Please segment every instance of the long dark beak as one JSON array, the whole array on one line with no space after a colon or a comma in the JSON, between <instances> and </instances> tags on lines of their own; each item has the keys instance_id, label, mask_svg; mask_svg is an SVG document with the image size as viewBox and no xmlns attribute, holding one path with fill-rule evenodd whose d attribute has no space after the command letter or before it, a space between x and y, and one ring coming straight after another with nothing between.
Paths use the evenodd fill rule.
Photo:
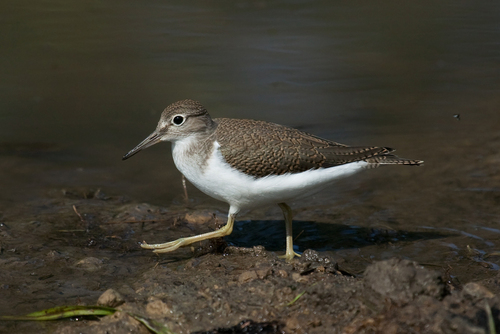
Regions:
<instances>
[{"instance_id":1,"label":"long dark beak","mask_svg":"<svg viewBox=\"0 0 500 334\"><path fill-rule=\"evenodd\" d=\"M159 134L155 131L133 149L126 154L122 157L122 160L125 160L131 157L140 151L149 147L161 141L161 135Z\"/></svg>"}]
</instances>

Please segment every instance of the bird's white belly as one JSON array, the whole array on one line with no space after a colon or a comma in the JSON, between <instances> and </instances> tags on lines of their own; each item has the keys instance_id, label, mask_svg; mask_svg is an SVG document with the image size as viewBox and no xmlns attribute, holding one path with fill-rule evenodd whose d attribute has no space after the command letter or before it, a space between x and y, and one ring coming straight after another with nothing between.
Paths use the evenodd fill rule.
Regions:
<instances>
[{"instance_id":1,"label":"bird's white belly","mask_svg":"<svg viewBox=\"0 0 500 334\"><path fill-rule=\"evenodd\" d=\"M367 165L367 162L361 161L328 168L312 170L293 174L275 175L259 178L252 177L232 168L229 164L225 162L218 148L219 144L215 142L216 147L203 168L199 168L199 161L183 158L181 151L174 147L173 151L174 161L177 167L186 178L204 193L216 199L226 202L239 209L248 209L264 205L269 205L292 200L313 194L329 186L331 182L338 178L346 177L360 170Z\"/></svg>"}]
</instances>

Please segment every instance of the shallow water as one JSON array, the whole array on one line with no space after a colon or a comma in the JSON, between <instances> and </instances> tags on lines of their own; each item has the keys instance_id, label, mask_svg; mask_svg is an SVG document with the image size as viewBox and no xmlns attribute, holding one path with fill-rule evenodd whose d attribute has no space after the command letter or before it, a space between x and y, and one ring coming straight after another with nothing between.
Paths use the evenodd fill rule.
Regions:
<instances>
[{"instance_id":1,"label":"shallow water","mask_svg":"<svg viewBox=\"0 0 500 334\"><path fill-rule=\"evenodd\" d=\"M500 148L500 66L500 4L492 2L432 2L376 4L368 1L337 3L242 1L217 3L200 1L189 5L184 2L89 1L82 3L17 1L9 0L1 2L0 74L0 222L9 225L16 221L13 213L28 205L27 212L39 210L36 203L65 188L80 194L90 189L101 189L108 194L167 207L182 202L181 179L172 162L169 144L158 145L123 163L120 157L152 132L165 105L187 97L201 101L214 117L256 118L288 125L349 145L381 145L397 148L399 156L426 161L421 169L397 166L370 170L340 182L336 186L305 201L291 204L297 217L294 227L298 249L314 248L323 251L334 251L352 263L352 272L362 272L365 262L399 256L441 268L451 264L464 281L497 273L499 263L494 254L500 246ZM264 208L242 214L229 243L241 246L263 245L272 250L282 249L284 231L279 208ZM188 185L192 207L225 212L227 205L208 198ZM479 271L470 268L470 261L478 265ZM30 241L31 235L18 236ZM155 241L166 241L166 234Z\"/></svg>"}]
</instances>

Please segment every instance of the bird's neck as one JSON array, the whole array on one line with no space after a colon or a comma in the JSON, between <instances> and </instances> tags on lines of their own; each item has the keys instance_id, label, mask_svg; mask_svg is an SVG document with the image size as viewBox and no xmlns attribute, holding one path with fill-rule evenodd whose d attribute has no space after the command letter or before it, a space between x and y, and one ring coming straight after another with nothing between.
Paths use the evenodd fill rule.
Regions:
<instances>
[{"instance_id":1,"label":"bird's neck","mask_svg":"<svg viewBox=\"0 0 500 334\"><path fill-rule=\"evenodd\" d=\"M214 131L210 132L198 132L187 137L178 140L172 143L172 155L177 168L184 174L189 174L186 169L197 168L201 170L204 168L215 147L214 145L215 137Z\"/></svg>"}]
</instances>

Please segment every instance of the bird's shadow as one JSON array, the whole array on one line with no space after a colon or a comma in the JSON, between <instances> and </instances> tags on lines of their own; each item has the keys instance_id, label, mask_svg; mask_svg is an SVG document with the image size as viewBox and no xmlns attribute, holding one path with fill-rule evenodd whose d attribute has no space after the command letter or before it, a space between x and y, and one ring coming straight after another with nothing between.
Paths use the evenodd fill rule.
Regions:
<instances>
[{"instance_id":1,"label":"bird's shadow","mask_svg":"<svg viewBox=\"0 0 500 334\"><path fill-rule=\"evenodd\" d=\"M435 231L411 231L365 227L327 223L321 223L313 221L293 221L293 231L294 245L300 252L310 248L319 251L332 251L342 249L360 248L376 244L396 244L400 242L408 242L449 237L451 235ZM235 222L235 226L231 235L224 237L228 243L241 247L252 247L260 244L270 251L280 251L285 249L285 224L283 220L248 220Z\"/></svg>"}]
</instances>

